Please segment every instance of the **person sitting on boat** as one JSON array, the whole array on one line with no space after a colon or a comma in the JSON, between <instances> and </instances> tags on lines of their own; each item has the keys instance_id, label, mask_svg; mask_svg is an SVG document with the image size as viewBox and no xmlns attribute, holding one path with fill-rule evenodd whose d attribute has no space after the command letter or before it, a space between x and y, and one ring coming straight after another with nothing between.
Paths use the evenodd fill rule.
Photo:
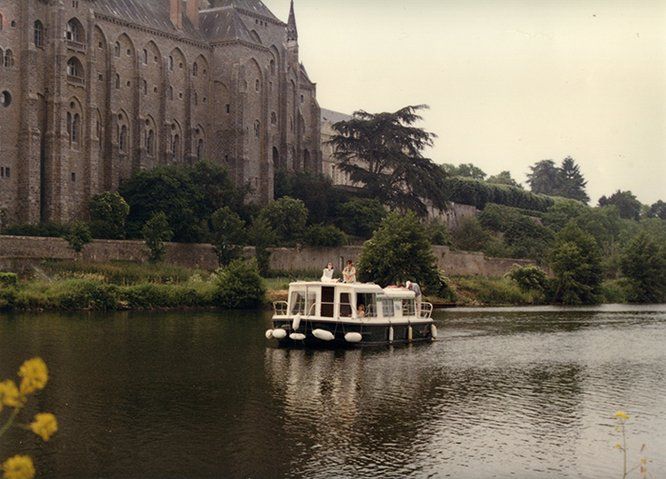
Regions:
<instances>
[{"instance_id":1,"label":"person sitting on boat","mask_svg":"<svg viewBox=\"0 0 666 479\"><path fill-rule=\"evenodd\" d=\"M361 304L360 304L357 309L357 317L360 318L364 318L365 316L365 305Z\"/></svg>"},{"instance_id":2,"label":"person sitting on boat","mask_svg":"<svg viewBox=\"0 0 666 479\"><path fill-rule=\"evenodd\" d=\"M405 285L407 289L412 290L415 294L416 310L417 316L420 316L421 310L422 296L422 292L420 287L416 282L407 281Z\"/></svg>"},{"instance_id":3,"label":"person sitting on boat","mask_svg":"<svg viewBox=\"0 0 666 479\"><path fill-rule=\"evenodd\" d=\"M326 267L326 268L323 269L323 273L321 279L322 282L333 282L334 268L333 263L329 262Z\"/></svg>"},{"instance_id":4,"label":"person sitting on boat","mask_svg":"<svg viewBox=\"0 0 666 479\"><path fill-rule=\"evenodd\" d=\"M355 283L356 281L356 270L352 261L348 259L346 267L343 270L343 279L344 283Z\"/></svg>"}]
</instances>

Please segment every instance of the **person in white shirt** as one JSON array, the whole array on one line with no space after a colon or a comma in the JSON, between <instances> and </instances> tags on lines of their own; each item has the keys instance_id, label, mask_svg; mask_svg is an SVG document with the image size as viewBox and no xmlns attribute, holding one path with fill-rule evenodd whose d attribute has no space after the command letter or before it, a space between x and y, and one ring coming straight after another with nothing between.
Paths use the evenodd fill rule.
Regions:
<instances>
[{"instance_id":1,"label":"person in white shirt","mask_svg":"<svg viewBox=\"0 0 666 479\"><path fill-rule=\"evenodd\" d=\"M407 289L411 290L415 293L416 311L417 316L420 316L421 312L422 296L422 292L420 287L416 282L407 281L405 285Z\"/></svg>"},{"instance_id":2,"label":"person in white shirt","mask_svg":"<svg viewBox=\"0 0 666 479\"><path fill-rule=\"evenodd\" d=\"M332 282L333 280L334 268L333 263L329 262L326 267L323 271L321 279L322 282Z\"/></svg>"}]
</instances>

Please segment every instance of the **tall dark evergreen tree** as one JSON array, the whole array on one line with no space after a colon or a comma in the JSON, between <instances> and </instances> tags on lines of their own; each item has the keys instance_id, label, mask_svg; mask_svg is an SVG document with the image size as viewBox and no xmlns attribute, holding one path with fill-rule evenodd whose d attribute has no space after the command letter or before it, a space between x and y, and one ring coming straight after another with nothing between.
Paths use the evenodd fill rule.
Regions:
<instances>
[{"instance_id":1,"label":"tall dark evergreen tree","mask_svg":"<svg viewBox=\"0 0 666 479\"><path fill-rule=\"evenodd\" d=\"M557 195L559 188L559 178L560 180L559 170L553 160L543 160L530 167L531 173L528 173L527 178L528 176L527 184L528 183L532 192L535 193L549 195Z\"/></svg>"},{"instance_id":2,"label":"tall dark evergreen tree","mask_svg":"<svg viewBox=\"0 0 666 479\"><path fill-rule=\"evenodd\" d=\"M558 170L558 183L557 194L560 196L581 201L581 202L588 203L590 199L585 190L587 183L580 171L580 167L575 162L572 157L566 157Z\"/></svg>"},{"instance_id":3,"label":"tall dark evergreen tree","mask_svg":"<svg viewBox=\"0 0 666 479\"><path fill-rule=\"evenodd\" d=\"M659 200L651 205L646 215L650 218L659 218L666 221L666 204L663 200Z\"/></svg>"},{"instance_id":4,"label":"tall dark evergreen tree","mask_svg":"<svg viewBox=\"0 0 666 479\"><path fill-rule=\"evenodd\" d=\"M334 149L336 158L340 161L340 169L350 174L351 180L363 184L369 196L376 198L389 207L401 210L411 210L422 216L427 215L427 206L423 200L430 200L436 207L445 208L446 199L442 184L446 176L443 170L429 159L423 156L423 150L432 145L435 135L413 125L422 119L417 112L428 107L424 105L405 107L393 113L384 113L374 114L363 111L356 111L350 120L340 122L334 125L335 134L330 142Z\"/></svg>"}]
</instances>

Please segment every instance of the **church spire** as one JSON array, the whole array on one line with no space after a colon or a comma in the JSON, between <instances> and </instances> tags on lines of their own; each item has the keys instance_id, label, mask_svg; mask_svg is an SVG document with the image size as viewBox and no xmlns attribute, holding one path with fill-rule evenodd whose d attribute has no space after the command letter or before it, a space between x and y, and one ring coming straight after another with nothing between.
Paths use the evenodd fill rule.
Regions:
<instances>
[{"instance_id":1,"label":"church spire","mask_svg":"<svg viewBox=\"0 0 666 479\"><path fill-rule=\"evenodd\" d=\"M294 10L294 2L295 1L291 0L290 12L288 21L287 30L287 40L297 42L298 40L298 34L295 15Z\"/></svg>"}]
</instances>

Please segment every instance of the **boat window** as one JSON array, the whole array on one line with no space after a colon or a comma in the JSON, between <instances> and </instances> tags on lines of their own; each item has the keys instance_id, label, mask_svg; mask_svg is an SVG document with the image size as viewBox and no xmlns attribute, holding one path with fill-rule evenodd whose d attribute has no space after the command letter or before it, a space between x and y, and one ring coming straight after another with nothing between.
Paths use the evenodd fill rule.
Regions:
<instances>
[{"instance_id":1,"label":"boat window","mask_svg":"<svg viewBox=\"0 0 666 479\"><path fill-rule=\"evenodd\" d=\"M308 289L306 297L306 315L311 316L316 314L317 294L317 290Z\"/></svg>"},{"instance_id":2,"label":"boat window","mask_svg":"<svg viewBox=\"0 0 666 479\"><path fill-rule=\"evenodd\" d=\"M321 312L321 316L330 318L334 317L334 299L335 287L322 287Z\"/></svg>"},{"instance_id":3,"label":"boat window","mask_svg":"<svg viewBox=\"0 0 666 479\"><path fill-rule=\"evenodd\" d=\"M403 299L402 302L402 312L403 316L413 316L416 314L415 311L415 300L413 299Z\"/></svg>"},{"instance_id":4,"label":"boat window","mask_svg":"<svg viewBox=\"0 0 666 479\"><path fill-rule=\"evenodd\" d=\"M395 315L394 304L394 300L392 299L383 299L382 302L383 317L394 317Z\"/></svg>"},{"instance_id":5,"label":"boat window","mask_svg":"<svg viewBox=\"0 0 666 479\"><path fill-rule=\"evenodd\" d=\"M291 295L291 314L299 314L303 315L305 312L305 297L303 291L294 291Z\"/></svg>"},{"instance_id":6,"label":"boat window","mask_svg":"<svg viewBox=\"0 0 666 479\"><path fill-rule=\"evenodd\" d=\"M377 317L376 304L376 294L372 293L357 293L357 312L363 304L364 312L365 310L364 317Z\"/></svg>"},{"instance_id":7,"label":"boat window","mask_svg":"<svg viewBox=\"0 0 666 479\"><path fill-rule=\"evenodd\" d=\"M352 317L352 311L351 298L349 293L340 293L340 317Z\"/></svg>"}]
</instances>

